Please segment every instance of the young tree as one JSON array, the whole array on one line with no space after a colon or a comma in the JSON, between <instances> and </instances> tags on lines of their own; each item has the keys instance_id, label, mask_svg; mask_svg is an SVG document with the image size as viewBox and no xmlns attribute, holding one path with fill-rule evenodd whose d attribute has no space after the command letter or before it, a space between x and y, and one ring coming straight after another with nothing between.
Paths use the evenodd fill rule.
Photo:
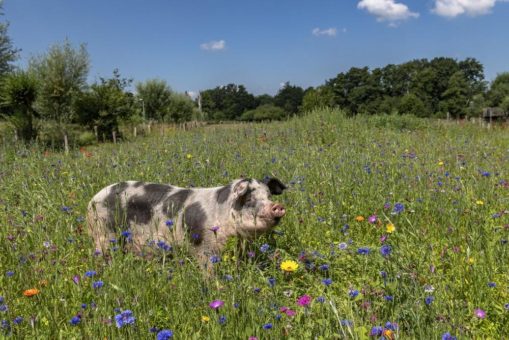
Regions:
<instances>
[{"instance_id":1,"label":"young tree","mask_svg":"<svg viewBox=\"0 0 509 340\"><path fill-rule=\"evenodd\" d=\"M70 122L73 118L72 103L80 92L86 88L86 81L89 70L89 56L84 44L75 50L67 39L64 43L52 45L47 53L37 57L32 58L29 63L29 70L35 73L40 85L39 95L37 103L38 110L42 116L56 121L59 125Z\"/></svg>"},{"instance_id":2,"label":"young tree","mask_svg":"<svg viewBox=\"0 0 509 340\"><path fill-rule=\"evenodd\" d=\"M448 86L447 90L443 93L443 100L441 103L441 111L445 113L447 112L454 118L463 118L466 114L467 109L469 101L469 85L463 71L458 71L450 77Z\"/></svg>"},{"instance_id":3,"label":"young tree","mask_svg":"<svg viewBox=\"0 0 509 340\"><path fill-rule=\"evenodd\" d=\"M34 104L37 98L37 82L35 77L26 71L18 71L7 75L2 83L0 94L1 105L8 113L4 115L8 122L12 124L20 138L26 141L30 141L36 138L37 132L34 126L34 118L38 115L34 108Z\"/></svg>"},{"instance_id":4,"label":"young tree","mask_svg":"<svg viewBox=\"0 0 509 340\"><path fill-rule=\"evenodd\" d=\"M509 72L505 72L497 75L497 76L491 85L490 91L489 89L488 94L488 102L491 107L496 107L501 105L505 98L509 96Z\"/></svg>"},{"instance_id":5,"label":"young tree","mask_svg":"<svg viewBox=\"0 0 509 340\"><path fill-rule=\"evenodd\" d=\"M290 85L287 81L281 89L278 92L274 98L274 104L279 107L280 107L289 115L297 114L300 109L304 95L304 91L301 87L297 86Z\"/></svg>"},{"instance_id":6,"label":"young tree","mask_svg":"<svg viewBox=\"0 0 509 340\"><path fill-rule=\"evenodd\" d=\"M171 102L172 92L166 81L158 79L150 79L143 83L137 83L136 86L137 98L143 101L143 103L145 114L145 119L151 119L159 121L162 121L165 114L168 110Z\"/></svg>"},{"instance_id":7,"label":"young tree","mask_svg":"<svg viewBox=\"0 0 509 340\"><path fill-rule=\"evenodd\" d=\"M196 112L195 111L195 105L191 98L184 94L174 93L171 96L169 104L165 112L164 120L178 123L191 120Z\"/></svg>"},{"instance_id":8,"label":"young tree","mask_svg":"<svg viewBox=\"0 0 509 340\"><path fill-rule=\"evenodd\" d=\"M7 33L9 25L7 22L2 22L0 25L0 79L12 71L13 68L12 64L18 57L19 49L15 49L10 38ZM0 15L3 15L3 1L0 0Z\"/></svg>"}]
</instances>

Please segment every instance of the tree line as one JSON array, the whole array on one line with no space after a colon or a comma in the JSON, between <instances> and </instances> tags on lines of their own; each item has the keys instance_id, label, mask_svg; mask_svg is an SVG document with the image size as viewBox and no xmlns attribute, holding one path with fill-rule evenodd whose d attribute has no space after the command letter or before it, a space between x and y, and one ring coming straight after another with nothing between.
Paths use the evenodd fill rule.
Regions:
<instances>
[{"instance_id":1,"label":"tree line","mask_svg":"<svg viewBox=\"0 0 509 340\"><path fill-rule=\"evenodd\" d=\"M195 99L185 93L177 93L162 79L153 79L134 83L133 79L123 77L116 68L109 77L101 77L92 84L87 83L90 66L90 59L85 44L76 48L67 40L49 47L48 51L30 59L25 69L13 67L19 53L8 36L8 23L0 23L0 117L7 121L21 139L29 141L39 138L47 140L59 139L74 134L80 143L87 143L98 138L111 140L112 132L118 132L120 125L134 125L150 121L179 123L191 120L220 121L245 121L278 120L301 114L320 107L339 107L349 115L366 114L411 114L419 117L460 118L479 116L484 107L497 107L509 112L509 73L501 73L490 85L485 79L483 65L473 57L458 61L454 58L440 57L432 59L418 59L397 65L391 64L381 68L353 67L318 86L305 89L287 82L279 90L276 95L252 95L243 85L229 84L201 91Z\"/></svg>"}]
</instances>

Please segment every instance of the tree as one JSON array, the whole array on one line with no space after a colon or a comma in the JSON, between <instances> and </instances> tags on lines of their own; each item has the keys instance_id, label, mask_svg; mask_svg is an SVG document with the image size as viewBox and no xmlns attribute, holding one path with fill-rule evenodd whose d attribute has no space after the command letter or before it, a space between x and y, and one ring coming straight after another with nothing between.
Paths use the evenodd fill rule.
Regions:
<instances>
[{"instance_id":1,"label":"tree","mask_svg":"<svg viewBox=\"0 0 509 340\"><path fill-rule=\"evenodd\" d=\"M19 49L15 49L10 38L7 33L9 25L6 21L0 24L0 79L12 71L13 67L12 64L18 57ZM3 1L0 1L0 15L3 15Z\"/></svg>"},{"instance_id":2,"label":"tree","mask_svg":"<svg viewBox=\"0 0 509 340\"><path fill-rule=\"evenodd\" d=\"M9 114L4 115L9 123L13 125L19 137L26 141L30 141L36 138L37 132L34 126L34 118L38 115L34 108L34 104L37 98L37 82L35 77L26 71L17 71L6 76L2 84L0 93L1 99L1 104Z\"/></svg>"},{"instance_id":3,"label":"tree","mask_svg":"<svg viewBox=\"0 0 509 340\"><path fill-rule=\"evenodd\" d=\"M178 123L191 120L196 112L195 111L195 105L191 98L184 94L173 93L171 96L169 104L166 109L164 119L166 121L174 122Z\"/></svg>"},{"instance_id":4,"label":"tree","mask_svg":"<svg viewBox=\"0 0 509 340\"><path fill-rule=\"evenodd\" d=\"M447 112L454 118L462 118L465 116L469 101L469 85L463 71L459 70L450 77L448 86L447 90L443 93L443 100L441 103L441 112Z\"/></svg>"},{"instance_id":5,"label":"tree","mask_svg":"<svg viewBox=\"0 0 509 340\"><path fill-rule=\"evenodd\" d=\"M257 104L255 97L247 91L243 85L229 84L228 85L216 87L216 88L203 91L201 93L202 110L205 112L207 119L216 120L232 120L239 119L244 112L255 108Z\"/></svg>"},{"instance_id":6,"label":"tree","mask_svg":"<svg viewBox=\"0 0 509 340\"><path fill-rule=\"evenodd\" d=\"M498 74L494 81L492 82L490 90L488 92L488 102L490 106L495 107L500 106L506 97L509 96L509 71L504 73Z\"/></svg>"},{"instance_id":7,"label":"tree","mask_svg":"<svg viewBox=\"0 0 509 340\"><path fill-rule=\"evenodd\" d=\"M280 107L289 115L297 114L300 109L304 95L304 91L301 87L297 86L290 85L290 83L286 82L283 87L279 90L277 94L274 98L274 104Z\"/></svg>"},{"instance_id":8,"label":"tree","mask_svg":"<svg viewBox=\"0 0 509 340\"><path fill-rule=\"evenodd\" d=\"M146 119L153 119L158 121L162 121L163 117L168 110L171 100L172 92L166 81L158 79L152 79L142 83L136 83L137 98L143 101Z\"/></svg>"},{"instance_id":9,"label":"tree","mask_svg":"<svg viewBox=\"0 0 509 340\"><path fill-rule=\"evenodd\" d=\"M419 99L414 93L409 93L401 98L398 109L399 114L409 114L414 115L418 117L425 117L427 113L426 107L425 106L421 99Z\"/></svg>"},{"instance_id":10,"label":"tree","mask_svg":"<svg viewBox=\"0 0 509 340\"><path fill-rule=\"evenodd\" d=\"M128 119L136 113L135 97L130 93L124 91L132 83L132 79L121 78L119 71L115 68L112 78L100 78L99 83L95 83L91 85L89 90L82 92L77 98L74 103L74 109L77 113L79 123L92 127L97 126L99 135L103 135L109 140L113 131L118 132L118 127L121 121Z\"/></svg>"},{"instance_id":11,"label":"tree","mask_svg":"<svg viewBox=\"0 0 509 340\"><path fill-rule=\"evenodd\" d=\"M276 120L283 119L286 115L285 111L281 108L271 104L267 104L256 107L256 109L247 111L242 115L241 120L250 121Z\"/></svg>"},{"instance_id":12,"label":"tree","mask_svg":"<svg viewBox=\"0 0 509 340\"><path fill-rule=\"evenodd\" d=\"M37 104L38 110L42 116L56 121L59 125L70 122L74 118L72 110L72 102L76 99L78 94L86 88L86 81L89 70L89 56L87 51L85 45L81 44L79 49L75 49L67 39L64 43L51 46L46 54L31 59L29 63L29 70L36 74L40 87Z\"/></svg>"}]
</instances>

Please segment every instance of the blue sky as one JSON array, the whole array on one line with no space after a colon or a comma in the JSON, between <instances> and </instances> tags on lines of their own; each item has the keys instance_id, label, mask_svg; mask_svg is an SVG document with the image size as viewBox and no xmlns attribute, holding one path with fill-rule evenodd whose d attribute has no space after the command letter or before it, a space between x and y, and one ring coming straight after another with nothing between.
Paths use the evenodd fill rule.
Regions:
<instances>
[{"instance_id":1,"label":"blue sky","mask_svg":"<svg viewBox=\"0 0 509 340\"><path fill-rule=\"evenodd\" d=\"M303 87L316 86L353 66L379 67L391 63L400 63L416 58L429 58L447 56L460 59L473 56L484 64L487 79L491 80L500 72L509 71L509 45L506 40L509 29L509 0L254 0L250 1L202 0L171 1L167 0L4 0L4 20L10 21L9 34L16 47L23 49L18 65L24 67L31 56L44 53L51 44L63 42L67 38L75 45L86 43L91 59L90 82L101 76L110 76L116 67L122 75L140 81L155 78L165 79L175 91L197 91L229 83L244 84L250 92L275 94L282 82L288 81Z\"/></svg>"}]
</instances>

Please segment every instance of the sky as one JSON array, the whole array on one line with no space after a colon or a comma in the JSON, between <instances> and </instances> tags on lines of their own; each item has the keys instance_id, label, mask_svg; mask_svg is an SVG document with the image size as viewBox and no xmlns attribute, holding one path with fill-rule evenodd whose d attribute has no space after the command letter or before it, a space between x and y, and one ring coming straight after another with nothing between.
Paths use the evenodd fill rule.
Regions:
<instances>
[{"instance_id":1,"label":"sky","mask_svg":"<svg viewBox=\"0 0 509 340\"><path fill-rule=\"evenodd\" d=\"M117 67L123 77L133 78L136 83L155 78L165 80L173 90L195 92L230 83L243 84L253 94L276 94L282 83L287 82L304 87L319 85L352 67L382 67L388 64L397 64L418 58L451 57L460 60L470 57L476 58L484 65L487 80L493 80L497 73L509 71L509 45L506 40L509 30L509 0L205 0L173 1L169 0L3 0L4 15L0 19L10 23L8 33L16 47L21 49L20 57L16 64L23 69L31 57L45 53L51 45L68 40L75 46L85 42L91 61L89 83L110 75Z\"/></svg>"}]
</instances>

